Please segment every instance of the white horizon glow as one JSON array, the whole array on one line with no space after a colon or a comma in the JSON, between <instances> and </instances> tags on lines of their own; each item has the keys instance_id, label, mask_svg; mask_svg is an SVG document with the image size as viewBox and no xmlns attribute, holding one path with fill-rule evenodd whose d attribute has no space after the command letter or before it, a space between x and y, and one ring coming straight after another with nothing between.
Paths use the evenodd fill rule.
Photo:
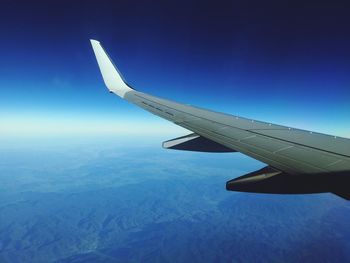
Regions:
<instances>
[{"instance_id":1,"label":"white horizon glow","mask_svg":"<svg viewBox=\"0 0 350 263\"><path fill-rule=\"evenodd\" d=\"M31 137L50 136L83 135L93 136L106 135L156 135L173 135L181 132L186 134L186 130L169 122L157 118L143 119L138 119L129 117L128 119L122 116L107 116L102 117L98 116L86 116L72 115L68 116L60 114L6 114L8 115L1 115L0 137Z\"/></svg>"},{"instance_id":2,"label":"white horizon glow","mask_svg":"<svg viewBox=\"0 0 350 263\"><path fill-rule=\"evenodd\" d=\"M122 114L87 114L47 112L33 113L35 112L28 113L4 113L0 114L0 136L3 138L28 138L35 137L74 136L144 136L171 136L184 135L191 132L165 120L150 115L148 117L142 114L138 117L131 115L126 116ZM350 133L345 129L348 127L342 127L340 123L335 123L331 125L318 124L320 125L303 123L291 120L290 127L297 128L348 138L350 137Z\"/></svg>"}]
</instances>

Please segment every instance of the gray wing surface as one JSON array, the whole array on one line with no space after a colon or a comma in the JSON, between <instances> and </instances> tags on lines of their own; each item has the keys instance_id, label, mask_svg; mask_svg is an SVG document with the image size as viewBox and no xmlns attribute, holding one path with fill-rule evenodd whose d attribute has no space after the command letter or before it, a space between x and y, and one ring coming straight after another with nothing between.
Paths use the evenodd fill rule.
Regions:
<instances>
[{"instance_id":1,"label":"gray wing surface","mask_svg":"<svg viewBox=\"0 0 350 263\"><path fill-rule=\"evenodd\" d=\"M227 147L270 165L282 171L293 174L296 173L314 173L350 170L350 141L347 139L316 133L286 127L238 117L185 105L162 99L139 92L135 91L131 91L125 94L125 99L135 104L156 115L168 120L193 132Z\"/></svg>"},{"instance_id":2,"label":"gray wing surface","mask_svg":"<svg viewBox=\"0 0 350 263\"><path fill-rule=\"evenodd\" d=\"M242 153L269 165L277 170L290 174L313 174L350 171L350 139L317 133L269 123L258 121L187 105L149 95L132 89L124 80L98 41L91 40L92 45L105 83L109 90L128 101L158 116L185 128L200 136L231 149Z\"/></svg>"}]
</instances>

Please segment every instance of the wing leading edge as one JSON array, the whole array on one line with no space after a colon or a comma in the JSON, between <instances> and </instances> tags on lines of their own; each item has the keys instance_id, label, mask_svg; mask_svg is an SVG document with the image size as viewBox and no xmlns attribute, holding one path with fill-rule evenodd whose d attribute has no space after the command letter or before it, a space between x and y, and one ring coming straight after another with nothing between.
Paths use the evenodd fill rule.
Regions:
<instances>
[{"instance_id":1,"label":"wing leading edge","mask_svg":"<svg viewBox=\"0 0 350 263\"><path fill-rule=\"evenodd\" d=\"M318 179L317 174L321 178L326 175L327 179L332 174L331 180L337 182L339 176L341 181L330 188L314 187L312 183L307 180L309 185L298 186L298 180L294 183L301 189L291 190L287 193L304 193L327 192L341 193L340 196L349 196L350 192L344 188L344 184L349 185L350 161L350 139L327 135L293 128L254 120L208 110L171 101L146 94L132 89L125 81L99 42L95 40L91 40L92 45L102 76L107 87L110 91L130 102L158 116L170 121L191 131L204 140L201 144L212 142L217 146L221 145L223 150L229 149L240 152L269 165L270 169L280 172L273 174L273 178L283 178L288 178L294 175L293 179L300 178L300 183L305 184L304 176L315 179L315 186ZM251 192L263 192L253 186ZM233 191L234 180L230 180L230 184ZM253 180L243 181L257 183ZM341 189L337 189L337 185L341 185ZM261 177L258 170L256 173ZM277 191L269 191L272 193Z\"/></svg>"}]
</instances>

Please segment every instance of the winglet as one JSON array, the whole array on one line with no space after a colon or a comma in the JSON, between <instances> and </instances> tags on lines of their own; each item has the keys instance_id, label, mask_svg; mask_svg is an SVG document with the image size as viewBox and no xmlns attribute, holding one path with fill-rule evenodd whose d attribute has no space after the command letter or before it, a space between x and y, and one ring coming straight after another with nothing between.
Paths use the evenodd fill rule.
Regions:
<instances>
[{"instance_id":1,"label":"winglet","mask_svg":"<svg viewBox=\"0 0 350 263\"><path fill-rule=\"evenodd\" d=\"M91 44L97 60L98 64L100 70L105 84L110 91L116 94L121 97L124 97L125 93L132 90L125 82L115 66L101 45L99 41L90 39Z\"/></svg>"}]
</instances>

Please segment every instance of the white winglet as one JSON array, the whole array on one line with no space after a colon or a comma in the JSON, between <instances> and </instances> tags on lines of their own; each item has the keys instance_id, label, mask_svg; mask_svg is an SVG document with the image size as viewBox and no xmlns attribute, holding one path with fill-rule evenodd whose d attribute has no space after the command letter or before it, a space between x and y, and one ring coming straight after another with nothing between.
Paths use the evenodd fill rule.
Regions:
<instances>
[{"instance_id":1,"label":"white winglet","mask_svg":"<svg viewBox=\"0 0 350 263\"><path fill-rule=\"evenodd\" d=\"M101 45L99 41L90 39L90 41L96 57L101 73L106 86L111 92L115 93L121 97L124 97L125 93L132 90L124 81L122 77L105 51Z\"/></svg>"}]
</instances>

